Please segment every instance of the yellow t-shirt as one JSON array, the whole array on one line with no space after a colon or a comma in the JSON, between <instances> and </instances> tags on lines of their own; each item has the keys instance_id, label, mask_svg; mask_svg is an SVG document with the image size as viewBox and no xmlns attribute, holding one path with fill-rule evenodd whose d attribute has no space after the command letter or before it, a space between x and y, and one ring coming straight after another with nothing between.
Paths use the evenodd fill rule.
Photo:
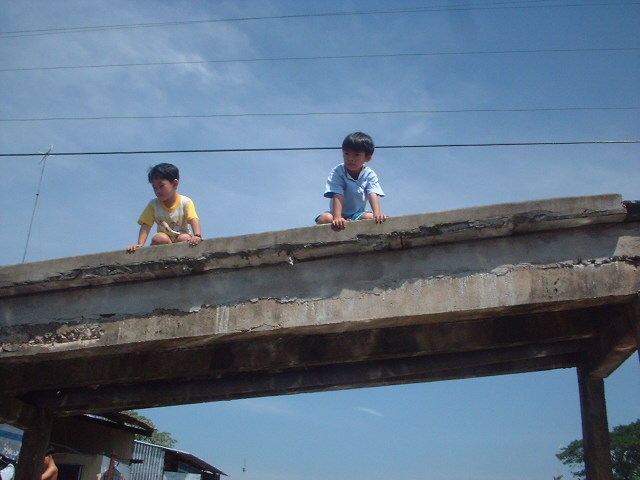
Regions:
<instances>
[{"instance_id":1,"label":"yellow t-shirt","mask_svg":"<svg viewBox=\"0 0 640 480\"><path fill-rule=\"evenodd\" d=\"M160 200L156 198L150 201L138 220L138 224L151 226L157 224L157 231L165 233L172 239L183 233L192 234L189 222L198 217L193 201L189 197L182 195L178 195L176 202L170 209L166 208Z\"/></svg>"}]
</instances>

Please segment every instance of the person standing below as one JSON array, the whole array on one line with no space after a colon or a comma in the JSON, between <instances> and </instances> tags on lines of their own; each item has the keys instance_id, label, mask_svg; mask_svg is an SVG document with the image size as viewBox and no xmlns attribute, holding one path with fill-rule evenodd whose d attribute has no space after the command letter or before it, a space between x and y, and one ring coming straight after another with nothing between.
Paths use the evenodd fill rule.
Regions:
<instances>
[{"instance_id":1,"label":"person standing below","mask_svg":"<svg viewBox=\"0 0 640 480\"><path fill-rule=\"evenodd\" d=\"M144 245L154 224L157 224L157 232L151 240L151 245L161 245L187 241L191 247L197 245L202 241L200 221L193 202L188 196L178 194L179 176L179 171L176 166L166 163L160 163L149 170L148 177L157 198L151 200L137 222L141 225L137 243L128 247L128 252L133 252Z\"/></svg>"},{"instance_id":2,"label":"person standing below","mask_svg":"<svg viewBox=\"0 0 640 480\"><path fill-rule=\"evenodd\" d=\"M378 182L378 178L374 171L366 165L372 158L375 147L373 139L368 135L361 132L354 132L347 136L342 143L343 162L332 169L327 180L324 196L330 199L330 210L316 217L316 224L332 224L334 228L345 229L348 221L368 219L374 219L378 224L383 222L389 217L382 214L379 197L385 196ZM370 204L372 211L366 211L367 201Z\"/></svg>"},{"instance_id":3,"label":"person standing below","mask_svg":"<svg viewBox=\"0 0 640 480\"><path fill-rule=\"evenodd\" d=\"M15 475L15 470L14 461L8 457L7 458L3 453L0 457L0 480L13 480Z\"/></svg>"},{"instance_id":4,"label":"person standing below","mask_svg":"<svg viewBox=\"0 0 640 480\"><path fill-rule=\"evenodd\" d=\"M55 463L54 456L55 450L51 447L45 452L44 463L44 471L41 477L41 480L57 480L58 476L58 468Z\"/></svg>"}]
</instances>

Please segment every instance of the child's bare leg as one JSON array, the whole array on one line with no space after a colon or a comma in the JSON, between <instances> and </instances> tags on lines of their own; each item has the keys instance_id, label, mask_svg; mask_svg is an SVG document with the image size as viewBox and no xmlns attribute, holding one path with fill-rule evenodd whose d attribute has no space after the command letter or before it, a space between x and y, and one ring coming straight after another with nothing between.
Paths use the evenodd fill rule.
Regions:
<instances>
[{"instance_id":1,"label":"child's bare leg","mask_svg":"<svg viewBox=\"0 0 640 480\"><path fill-rule=\"evenodd\" d=\"M359 220L373 219L374 217L373 213L371 212L364 212L359 218Z\"/></svg>"},{"instance_id":2,"label":"child's bare leg","mask_svg":"<svg viewBox=\"0 0 640 480\"><path fill-rule=\"evenodd\" d=\"M175 239L175 243L188 241L191 237L191 235L187 234L181 234Z\"/></svg>"},{"instance_id":3,"label":"child's bare leg","mask_svg":"<svg viewBox=\"0 0 640 480\"><path fill-rule=\"evenodd\" d=\"M164 233L160 232L155 234L153 238L152 237L151 245L161 245L168 244L172 243L170 237Z\"/></svg>"},{"instance_id":4,"label":"child's bare leg","mask_svg":"<svg viewBox=\"0 0 640 480\"><path fill-rule=\"evenodd\" d=\"M317 222L318 225L325 224L329 224L333 222L334 217L331 213L327 212L325 212L318 217Z\"/></svg>"}]
</instances>

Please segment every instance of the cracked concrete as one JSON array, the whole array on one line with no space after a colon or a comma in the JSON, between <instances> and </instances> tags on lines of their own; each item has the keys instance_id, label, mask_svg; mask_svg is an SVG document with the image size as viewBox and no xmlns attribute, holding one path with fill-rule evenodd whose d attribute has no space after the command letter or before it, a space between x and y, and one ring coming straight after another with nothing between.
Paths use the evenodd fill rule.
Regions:
<instances>
[{"instance_id":1,"label":"cracked concrete","mask_svg":"<svg viewBox=\"0 0 640 480\"><path fill-rule=\"evenodd\" d=\"M578 367L584 422L589 423L595 403L606 420L604 393L585 397L586 385L598 385L637 349L640 320L640 216L622 207L619 194L498 205L393 218L380 225L372 221L352 222L340 233L324 226L204 241L195 249L183 244L139 249L136 253L112 252L0 268L0 420L34 432L43 426L43 418L233 399L488 376Z\"/></svg>"},{"instance_id":2,"label":"cracked concrete","mask_svg":"<svg viewBox=\"0 0 640 480\"><path fill-rule=\"evenodd\" d=\"M623 221L627 215L618 194L544 200L472 208L392 218L380 225L370 222L356 222L341 232L335 232L328 226L298 229L218 239L208 239L197 248L190 248L186 245L173 245L141 249L132 254L124 252L109 252L72 258L3 267L0 271L0 297L69 288L83 288L96 285L187 276L214 270L232 270L284 263L298 262L332 256L375 251L400 249L485 238L504 237L526 232L572 228L579 226Z\"/></svg>"},{"instance_id":3,"label":"cracked concrete","mask_svg":"<svg viewBox=\"0 0 640 480\"><path fill-rule=\"evenodd\" d=\"M158 341L204 337L211 341L248 332L262 334L282 330L354 329L392 317L395 325L427 319L466 318L470 315L491 315L498 311L529 312L554 304L558 310L579 304L596 305L599 297L625 298L640 291L638 276L639 239L637 222L624 223L625 213L617 194L502 205L393 218L380 225L370 222L355 222L339 233L326 226L204 241L198 248L176 245L141 249L134 254L115 252L0 268L0 357L88 348L151 344Z\"/></svg>"}]
</instances>

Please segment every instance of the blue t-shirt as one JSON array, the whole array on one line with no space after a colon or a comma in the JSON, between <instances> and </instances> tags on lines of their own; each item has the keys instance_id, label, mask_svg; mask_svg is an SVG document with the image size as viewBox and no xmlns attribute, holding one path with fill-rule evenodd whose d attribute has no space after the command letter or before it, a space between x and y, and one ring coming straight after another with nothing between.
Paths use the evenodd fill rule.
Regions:
<instances>
[{"instance_id":1,"label":"blue t-shirt","mask_svg":"<svg viewBox=\"0 0 640 480\"><path fill-rule=\"evenodd\" d=\"M342 163L333 168L329 175L326 185L324 196L331 199L330 206L330 211L334 212L334 202L333 198L334 194L339 194L344 197L343 204L343 218L350 218L353 214L365 211L367 201L370 194L375 193L381 197L385 195L381 188L378 181L378 177L372 169L365 165L360 173L358 179L353 179L349 174L343 162Z\"/></svg>"}]
</instances>

